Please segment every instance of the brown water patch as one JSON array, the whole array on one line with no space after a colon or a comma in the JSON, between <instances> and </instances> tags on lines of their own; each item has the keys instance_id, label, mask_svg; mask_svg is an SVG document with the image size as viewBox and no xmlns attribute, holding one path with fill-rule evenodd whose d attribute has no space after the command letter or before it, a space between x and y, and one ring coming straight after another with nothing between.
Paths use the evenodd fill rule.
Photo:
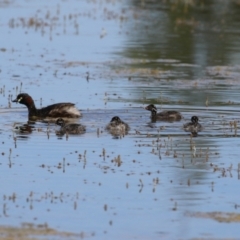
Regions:
<instances>
[{"instance_id":1,"label":"brown water patch","mask_svg":"<svg viewBox=\"0 0 240 240\"><path fill-rule=\"evenodd\" d=\"M0 239L5 240L11 240L15 239L22 240L31 240L38 239L44 237L49 239L49 237L61 239L70 239L72 240L81 238L82 239L83 239L90 236L89 235L83 232L79 233L80 234L63 231L59 231L55 229L49 227L48 224L40 224L36 225L32 223L24 223L19 227L0 226Z\"/></svg>"},{"instance_id":2,"label":"brown water patch","mask_svg":"<svg viewBox=\"0 0 240 240\"><path fill-rule=\"evenodd\" d=\"M240 214L235 213L231 213L215 212L209 212L205 213L201 212L190 212L192 213L187 213L187 216L199 218L206 218L214 220L220 222L230 223L233 222L237 223L240 222Z\"/></svg>"}]
</instances>

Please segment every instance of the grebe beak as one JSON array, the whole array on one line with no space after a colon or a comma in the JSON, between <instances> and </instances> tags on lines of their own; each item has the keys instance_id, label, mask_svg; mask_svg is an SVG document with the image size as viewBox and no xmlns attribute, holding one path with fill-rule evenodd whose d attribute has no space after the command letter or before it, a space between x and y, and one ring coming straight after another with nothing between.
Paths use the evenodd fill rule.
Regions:
<instances>
[{"instance_id":1,"label":"grebe beak","mask_svg":"<svg viewBox=\"0 0 240 240\"><path fill-rule=\"evenodd\" d=\"M17 97L14 101L13 99L12 102L19 102L23 99L22 98L21 96L18 100Z\"/></svg>"}]
</instances>

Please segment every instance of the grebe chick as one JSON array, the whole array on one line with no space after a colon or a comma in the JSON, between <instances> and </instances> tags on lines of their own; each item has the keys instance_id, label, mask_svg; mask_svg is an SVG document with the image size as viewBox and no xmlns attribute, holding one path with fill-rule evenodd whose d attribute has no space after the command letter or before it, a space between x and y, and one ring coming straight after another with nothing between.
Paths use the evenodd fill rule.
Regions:
<instances>
[{"instance_id":1,"label":"grebe chick","mask_svg":"<svg viewBox=\"0 0 240 240\"><path fill-rule=\"evenodd\" d=\"M57 131L56 132L57 135L64 135L65 133L72 134L80 134L85 133L86 129L86 127L80 124L72 123L66 124L64 120L62 118L58 118L56 121L56 124L62 127Z\"/></svg>"},{"instance_id":2,"label":"grebe chick","mask_svg":"<svg viewBox=\"0 0 240 240\"><path fill-rule=\"evenodd\" d=\"M168 110L160 112L157 113L157 108L152 104L151 104L144 108L147 109L145 110L151 111L151 117L153 121L159 120L166 121L177 121L181 120L182 117L180 113L176 111L170 110Z\"/></svg>"},{"instance_id":3,"label":"grebe chick","mask_svg":"<svg viewBox=\"0 0 240 240\"><path fill-rule=\"evenodd\" d=\"M183 127L186 132L190 132L194 135L192 136L196 136L198 132L202 131L203 128L201 124L198 123L199 120L197 116L192 116L191 121L191 122L184 124L184 126Z\"/></svg>"},{"instance_id":4,"label":"grebe chick","mask_svg":"<svg viewBox=\"0 0 240 240\"><path fill-rule=\"evenodd\" d=\"M112 118L110 122L106 127L106 131L107 129L112 135L117 137L120 136L120 137L126 135L130 129L129 125L123 121L117 116L116 116Z\"/></svg>"}]
</instances>

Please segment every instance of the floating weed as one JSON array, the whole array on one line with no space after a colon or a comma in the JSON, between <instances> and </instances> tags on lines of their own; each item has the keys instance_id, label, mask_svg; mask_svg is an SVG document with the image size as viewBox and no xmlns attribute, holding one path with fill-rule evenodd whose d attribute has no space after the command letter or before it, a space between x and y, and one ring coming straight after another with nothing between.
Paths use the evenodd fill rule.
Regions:
<instances>
[{"instance_id":1,"label":"floating weed","mask_svg":"<svg viewBox=\"0 0 240 240\"><path fill-rule=\"evenodd\" d=\"M105 161L105 156L106 152L104 148L103 147L102 153L104 161Z\"/></svg>"},{"instance_id":2,"label":"floating weed","mask_svg":"<svg viewBox=\"0 0 240 240\"><path fill-rule=\"evenodd\" d=\"M17 137L13 137L14 143L14 147L17 148Z\"/></svg>"},{"instance_id":3,"label":"floating weed","mask_svg":"<svg viewBox=\"0 0 240 240\"><path fill-rule=\"evenodd\" d=\"M232 132L233 124L233 122L231 121L229 122L230 128L231 133Z\"/></svg>"},{"instance_id":4,"label":"floating weed","mask_svg":"<svg viewBox=\"0 0 240 240\"><path fill-rule=\"evenodd\" d=\"M140 183L138 186L140 186L139 194L140 193L141 193L143 189L144 185L141 179L139 179Z\"/></svg>"},{"instance_id":5,"label":"floating weed","mask_svg":"<svg viewBox=\"0 0 240 240\"><path fill-rule=\"evenodd\" d=\"M193 139L191 134L190 137L190 150L192 151L193 146L194 144Z\"/></svg>"},{"instance_id":6,"label":"floating weed","mask_svg":"<svg viewBox=\"0 0 240 240\"><path fill-rule=\"evenodd\" d=\"M63 158L63 165L62 163L63 169L63 173L65 173L65 158Z\"/></svg>"},{"instance_id":7,"label":"floating weed","mask_svg":"<svg viewBox=\"0 0 240 240\"><path fill-rule=\"evenodd\" d=\"M229 172L231 178L232 176L232 163L229 168L227 169Z\"/></svg>"},{"instance_id":8,"label":"floating weed","mask_svg":"<svg viewBox=\"0 0 240 240\"><path fill-rule=\"evenodd\" d=\"M30 203L29 209L30 208L32 211L33 207L33 197L34 195L32 191L29 193L29 195L26 200L26 202Z\"/></svg>"},{"instance_id":9,"label":"floating weed","mask_svg":"<svg viewBox=\"0 0 240 240\"><path fill-rule=\"evenodd\" d=\"M237 121L234 121L234 126L235 134L235 138L237 135Z\"/></svg>"},{"instance_id":10,"label":"floating weed","mask_svg":"<svg viewBox=\"0 0 240 240\"><path fill-rule=\"evenodd\" d=\"M83 167L85 170L86 164L87 163L86 156L87 150L84 151L83 160Z\"/></svg>"},{"instance_id":11,"label":"floating weed","mask_svg":"<svg viewBox=\"0 0 240 240\"><path fill-rule=\"evenodd\" d=\"M192 149L192 156L193 158L196 157L196 149L195 144Z\"/></svg>"},{"instance_id":12,"label":"floating weed","mask_svg":"<svg viewBox=\"0 0 240 240\"><path fill-rule=\"evenodd\" d=\"M235 121L230 121L229 123L230 127L230 131L232 132L234 128L234 136L237 137L237 121L233 120Z\"/></svg>"},{"instance_id":13,"label":"floating weed","mask_svg":"<svg viewBox=\"0 0 240 240\"><path fill-rule=\"evenodd\" d=\"M10 93L8 96L8 108L11 108L12 95Z\"/></svg>"},{"instance_id":14,"label":"floating weed","mask_svg":"<svg viewBox=\"0 0 240 240\"><path fill-rule=\"evenodd\" d=\"M155 192L157 184L158 186L159 184L159 178L153 178L153 190L151 191Z\"/></svg>"},{"instance_id":15,"label":"floating weed","mask_svg":"<svg viewBox=\"0 0 240 240\"><path fill-rule=\"evenodd\" d=\"M209 159L209 148L207 148L206 155L206 159L205 157L207 163Z\"/></svg>"},{"instance_id":16,"label":"floating weed","mask_svg":"<svg viewBox=\"0 0 240 240\"><path fill-rule=\"evenodd\" d=\"M74 205L74 210L78 209L77 208L77 202L75 200Z\"/></svg>"},{"instance_id":17,"label":"floating weed","mask_svg":"<svg viewBox=\"0 0 240 240\"><path fill-rule=\"evenodd\" d=\"M4 97L5 95L5 86L4 84L2 88L0 88L0 95L1 93Z\"/></svg>"},{"instance_id":18,"label":"floating weed","mask_svg":"<svg viewBox=\"0 0 240 240\"><path fill-rule=\"evenodd\" d=\"M60 169L62 168L62 164L63 163L59 162L57 168Z\"/></svg>"},{"instance_id":19,"label":"floating weed","mask_svg":"<svg viewBox=\"0 0 240 240\"><path fill-rule=\"evenodd\" d=\"M182 168L185 168L184 163L184 153L182 156Z\"/></svg>"},{"instance_id":20,"label":"floating weed","mask_svg":"<svg viewBox=\"0 0 240 240\"><path fill-rule=\"evenodd\" d=\"M66 141L68 141L69 135L67 131L66 134Z\"/></svg>"},{"instance_id":21,"label":"floating weed","mask_svg":"<svg viewBox=\"0 0 240 240\"><path fill-rule=\"evenodd\" d=\"M119 155L113 159L112 162L117 163L115 164L119 167L122 165L121 156Z\"/></svg>"},{"instance_id":22,"label":"floating weed","mask_svg":"<svg viewBox=\"0 0 240 240\"><path fill-rule=\"evenodd\" d=\"M160 161L162 159L161 154L161 150L162 144L160 144L160 130L158 130L158 136L157 141L156 139L157 145L158 154Z\"/></svg>"},{"instance_id":23,"label":"floating weed","mask_svg":"<svg viewBox=\"0 0 240 240\"><path fill-rule=\"evenodd\" d=\"M10 147L9 152L9 168L13 167L12 166L11 158L12 150Z\"/></svg>"},{"instance_id":24,"label":"floating weed","mask_svg":"<svg viewBox=\"0 0 240 240\"><path fill-rule=\"evenodd\" d=\"M177 211L177 201L176 203L175 201L174 206L172 209L173 211Z\"/></svg>"},{"instance_id":25,"label":"floating weed","mask_svg":"<svg viewBox=\"0 0 240 240\"><path fill-rule=\"evenodd\" d=\"M106 205L105 203L103 208L105 212L106 210L107 212L108 208L107 203Z\"/></svg>"},{"instance_id":26,"label":"floating weed","mask_svg":"<svg viewBox=\"0 0 240 240\"><path fill-rule=\"evenodd\" d=\"M208 107L208 96L206 97L205 106Z\"/></svg>"},{"instance_id":27,"label":"floating weed","mask_svg":"<svg viewBox=\"0 0 240 240\"><path fill-rule=\"evenodd\" d=\"M170 148L171 152L172 150L172 139L170 135L168 135L168 148ZM169 146L169 145L170 145L171 146Z\"/></svg>"},{"instance_id":28,"label":"floating weed","mask_svg":"<svg viewBox=\"0 0 240 240\"><path fill-rule=\"evenodd\" d=\"M212 182L211 185L211 191L214 192L214 182Z\"/></svg>"},{"instance_id":29,"label":"floating weed","mask_svg":"<svg viewBox=\"0 0 240 240\"><path fill-rule=\"evenodd\" d=\"M165 153L166 156L170 156L170 151L167 149Z\"/></svg>"},{"instance_id":30,"label":"floating weed","mask_svg":"<svg viewBox=\"0 0 240 240\"><path fill-rule=\"evenodd\" d=\"M139 131L135 129L134 128L135 132L135 135L141 135L140 131ZM147 133L147 135L148 135L148 134Z\"/></svg>"},{"instance_id":31,"label":"floating weed","mask_svg":"<svg viewBox=\"0 0 240 240\"><path fill-rule=\"evenodd\" d=\"M176 150L174 150L174 154L173 157L176 158L177 158L177 154Z\"/></svg>"},{"instance_id":32,"label":"floating weed","mask_svg":"<svg viewBox=\"0 0 240 240\"><path fill-rule=\"evenodd\" d=\"M238 163L238 179L240 179L240 163Z\"/></svg>"},{"instance_id":33,"label":"floating weed","mask_svg":"<svg viewBox=\"0 0 240 240\"><path fill-rule=\"evenodd\" d=\"M8 217L7 210L7 204L5 202L3 205L3 215L6 217Z\"/></svg>"},{"instance_id":34,"label":"floating weed","mask_svg":"<svg viewBox=\"0 0 240 240\"><path fill-rule=\"evenodd\" d=\"M232 172L231 174L232 168L232 164L227 168L218 167L217 165L210 165L213 167L213 171L215 172L219 172L222 174L218 177L227 177L229 175L231 178L232 176Z\"/></svg>"},{"instance_id":35,"label":"floating weed","mask_svg":"<svg viewBox=\"0 0 240 240\"><path fill-rule=\"evenodd\" d=\"M48 122L47 130L47 132L46 130L48 141L50 137L50 136L49 132L50 134L49 124Z\"/></svg>"},{"instance_id":36,"label":"floating weed","mask_svg":"<svg viewBox=\"0 0 240 240\"><path fill-rule=\"evenodd\" d=\"M86 81L89 82L90 77L90 73L88 72L86 72ZM105 95L106 97L107 93L105 93Z\"/></svg>"}]
</instances>

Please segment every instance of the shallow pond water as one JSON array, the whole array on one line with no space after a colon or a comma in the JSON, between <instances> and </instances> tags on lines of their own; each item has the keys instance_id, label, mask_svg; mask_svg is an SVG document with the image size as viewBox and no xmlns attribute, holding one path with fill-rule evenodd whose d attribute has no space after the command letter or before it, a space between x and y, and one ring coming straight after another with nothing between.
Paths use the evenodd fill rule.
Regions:
<instances>
[{"instance_id":1,"label":"shallow pond water","mask_svg":"<svg viewBox=\"0 0 240 240\"><path fill-rule=\"evenodd\" d=\"M1 147L0 164L1 172L0 229L1 237L16 239L29 239L33 236L40 239L44 236L48 239L77 239L81 238L114 239L238 239L240 234L239 192L240 166L239 158L240 52L238 2L233 0L226 4L221 1L191 5L173 1L55 1L50 2L26 1L0 1L0 28L1 32L0 55L0 125ZM75 103L84 116L75 122L83 123L87 129L86 133L78 136L57 136L55 132L59 127L51 122L28 122L27 107L10 102L20 92L27 92L34 98L37 107L65 101ZM150 113L143 108L153 102L159 110L172 109L180 111L184 119L176 122L151 122ZM131 130L125 137L116 139L107 132L104 128L113 116L118 116L130 125ZM204 128L195 138L183 131L183 125L196 114ZM26 132L18 130L25 125ZM226 13L226 9L231 13L231 17Z\"/></svg>"}]
</instances>

